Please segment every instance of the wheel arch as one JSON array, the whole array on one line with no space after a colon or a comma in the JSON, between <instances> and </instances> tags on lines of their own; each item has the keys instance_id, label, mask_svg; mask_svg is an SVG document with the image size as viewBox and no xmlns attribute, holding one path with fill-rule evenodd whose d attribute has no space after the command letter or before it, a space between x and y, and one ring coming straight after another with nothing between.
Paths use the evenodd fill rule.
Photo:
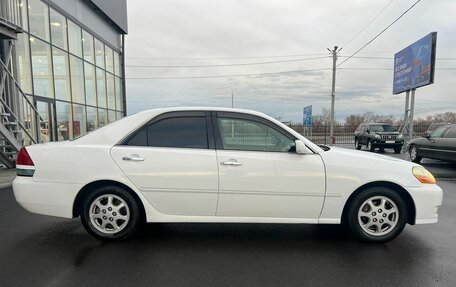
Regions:
<instances>
[{"instance_id":1,"label":"wheel arch","mask_svg":"<svg viewBox=\"0 0 456 287\"><path fill-rule=\"evenodd\" d=\"M74 219L79 216L81 212L82 203L85 196L89 194L93 189L104 186L115 186L119 187L123 189L131 195L136 201L141 212L141 216L142 220L146 221L146 214L143 202L135 191L128 186L120 182L112 180L98 180L87 184L81 188L77 195L73 204L73 209L72 214Z\"/></svg>"},{"instance_id":2,"label":"wheel arch","mask_svg":"<svg viewBox=\"0 0 456 287\"><path fill-rule=\"evenodd\" d=\"M401 186L395 183L386 181L377 181L375 182L371 182L363 185L356 189L350 196L347 200L344 206L342 216L342 223L346 222L346 219L348 215L349 206L357 194L358 194L369 188L376 187L384 187L389 188L397 192L405 202L407 209L407 223L414 225L416 216L416 209L414 201L408 191Z\"/></svg>"}]
</instances>

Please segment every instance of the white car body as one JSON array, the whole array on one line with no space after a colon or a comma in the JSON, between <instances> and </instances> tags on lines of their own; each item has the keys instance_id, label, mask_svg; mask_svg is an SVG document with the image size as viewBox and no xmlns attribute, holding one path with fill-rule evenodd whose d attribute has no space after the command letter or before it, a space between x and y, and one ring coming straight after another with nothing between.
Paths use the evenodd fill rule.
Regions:
<instances>
[{"instance_id":1,"label":"white car body","mask_svg":"<svg viewBox=\"0 0 456 287\"><path fill-rule=\"evenodd\" d=\"M422 184L412 173L412 168L418 164L385 156L358 151L331 147L330 151L325 151L291 129L276 120L261 113L237 109L207 108L171 108L145 111L122 119L73 141L32 145L26 148L34 163L34 167L17 165L17 169L35 169L33 177L17 176L13 183L14 194L20 205L30 212L61 217L72 218L78 215L74 211L76 198L84 187L95 182L114 182L128 188L136 194L144 208L147 222L228 222L261 223L340 223L347 201L356 190L377 183L383 183L401 190L410 196L414 217L409 219L410 224L436 223L438 219L437 211L442 202L442 190L435 184ZM254 115L275 123L304 142L310 151L306 154L206 149L137 147L116 145L134 130L162 113L187 110L233 112ZM233 159L242 162L243 166L225 166L218 163ZM139 162L125 161L121 158L138 155L145 159Z\"/></svg>"}]
</instances>

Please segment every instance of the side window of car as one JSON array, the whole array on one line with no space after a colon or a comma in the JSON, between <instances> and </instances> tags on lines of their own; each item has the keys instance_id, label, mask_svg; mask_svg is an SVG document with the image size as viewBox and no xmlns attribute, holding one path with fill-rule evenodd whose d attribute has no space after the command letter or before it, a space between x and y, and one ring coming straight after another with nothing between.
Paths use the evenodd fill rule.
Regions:
<instances>
[{"instance_id":1,"label":"side window of car","mask_svg":"<svg viewBox=\"0 0 456 287\"><path fill-rule=\"evenodd\" d=\"M442 127L440 127L435 130L434 131L430 136L432 138L441 138L443 134L444 134L448 127L444 126Z\"/></svg>"},{"instance_id":2,"label":"side window of car","mask_svg":"<svg viewBox=\"0 0 456 287\"><path fill-rule=\"evenodd\" d=\"M289 138L268 125L252 120L229 118L223 118L219 117L218 121L223 147L226 150L266 151L273 152L288 152L295 148L295 144L294 140Z\"/></svg>"},{"instance_id":3,"label":"side window of car","mask_svg":"<svg viewBox=\"0 0 456 287\"><path fill-rule=\"evenodd\" d=\"M452 127L448 129L443 136L443 138L456 138L456 127Z\"/></svg>"},{"instance_id":4,"label":"side window of car","mask_svg":"<svg viewBox=\"0 0 456 287\"><path fill-rule=\"evenodd\" d=\"M189 148L208 149L208 140L206 124L206 117L173 117L171 118L166 118L153 123L145 127L138 131L128 140L126 144L132 146L166 147L181 148Z\"/></svg>"}]
</instances>

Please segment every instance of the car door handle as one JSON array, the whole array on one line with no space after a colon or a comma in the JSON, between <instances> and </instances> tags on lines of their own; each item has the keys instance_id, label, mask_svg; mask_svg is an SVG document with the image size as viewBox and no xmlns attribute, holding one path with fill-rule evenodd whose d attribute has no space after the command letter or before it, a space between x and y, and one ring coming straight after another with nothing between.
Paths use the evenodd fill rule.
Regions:
<instances>
[{"instance_id":1,"label":"car door handle","mask_svg":"<svg viewBox=\"0 0 456 287\"><path fill-rule=\"evenodd\" d=\"M142 161L146 160L144 158L139 156L140 155L132 155L129 157L123 157L122 160L127 161Z\"/></svg>"},{"instance_id":2,"label":"car door handle","mask_svg":"<svg viewBox=\"0 0 456 287\"><path fill-rule=\"evenodd\" d=\"M231 159L226 161L220 162L221 165L230 166L242 166L243 164L243 163L236 161L238 160Z\"/></svg>"}]
</instances>

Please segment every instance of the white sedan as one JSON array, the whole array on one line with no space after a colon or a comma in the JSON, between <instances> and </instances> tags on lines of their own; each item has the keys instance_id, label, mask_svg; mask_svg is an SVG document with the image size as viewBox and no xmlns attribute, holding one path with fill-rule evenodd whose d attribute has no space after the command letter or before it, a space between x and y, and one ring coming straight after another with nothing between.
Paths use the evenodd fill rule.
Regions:
<instances>
[{"instance_id":1,"label":"white sedan","mask_svg":"<svg viewBox=\"0 0 456 287\"><path fill-rule=\"evenodd\" d=\"M317 146L298 133L272 118L261 113L247 110L215 108L170 108L144 111L117 121L74 140L28 146L20 151L17 161L17 176L12 185L17 202L30 212L69 218L79 217L87 231L96 238L104 240L126 239L144 222L206 222L347 224L358 238L363 240L381 242L391 240L400 234L406 224L437 223L438 210L442 203L442 192L431 173L417 164L380 155L332 147Z\"/></svg>"}]
</instances>

